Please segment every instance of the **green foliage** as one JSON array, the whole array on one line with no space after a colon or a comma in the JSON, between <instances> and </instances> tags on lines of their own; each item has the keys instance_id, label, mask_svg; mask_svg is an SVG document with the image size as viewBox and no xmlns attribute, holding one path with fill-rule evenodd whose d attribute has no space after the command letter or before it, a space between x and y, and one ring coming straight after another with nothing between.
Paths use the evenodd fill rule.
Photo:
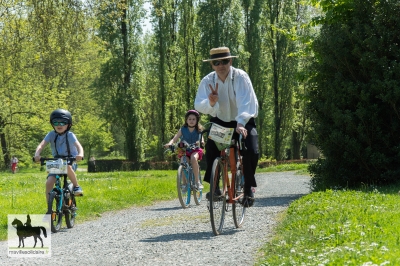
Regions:
<instances>
[{"instance_id":1,"label":"green foliage","mask_svg":"<svg viewBox=\"0 0 400 266\"><path fill-rule=\"evenodd\" d=\"M100 154L105 151L108 151L113 144L113 139L112 134L108 131L109 126L103 119L99 119L91 114L84 115L76 126L74 126L74 133L76 134L79 141L84 148L85 156L86 158L90 158L93 154Z\"/></svg>"},{"instance_id":2,"label":"green foliage","mask_svg":"<svg viewBox=\"0 0 400 266\"><path fill-rule=\"evenodd\" d=\"M292 203L289 207L288 211L284 214L273 239L262 248L263 258L259 260L258 265L396 265L400 263L398 247L400 236L397 229L400 224L400 202L397 194L386 194L379 191L386 188L368 188L361 191L342 191L330 190L310 194Z\"/></svg>"},{"instance_id":3,"label":"green foliage","mask_svg":"<svg viewBox=\"0 0 400 266\"><path fill-rule=\"evenodd\" d=\"M143 148L141 140L143 133L141 129L142 122L141 109L141 86L143 82L141 78L143 69L139 59L142 50L140 34L141 34L141 27L140 23L143 18L143 1L107 1L99 2L97 11L102 15L99 18L99 36L105 42L106 56L108 57L102 65L100 75L93 84L97 89L94 94L98 102L103 106L102 113L107 120L118 127L125 137L125 152L128 159L140 162Z\"/></svg>"},{"instance_id":4,"label":"green foliage","mask_svg":"<svg viewBox=\"0 0 400 266\"><path fill-rule=\"evenodd\" d=\"M99 173L84 173L78 172L78 180L84 191L85 196L76 199L79 205L77 223L94 219L100 216L103 212L126 208L134 205L139 206L148 205L161 200L168 200L176 198L176 171L147 171L125 172ZM0 174L0 202L2 203L0 211L0 239L4 241L7 237L7 214L38 214L45 213L47 208L45 194L45 182L46 174L37 172L36 173Z\"/></svg>"},{"instance_id":5,"label":"green foliage","mask_svg":"<svg viewBox=\"0 0 400 266\"><path fill-rule=\"evenodd\" d=\"M314 188L321 189L334 186L351 187L367 184L386 184L396 181L400 173L400 148L398 138L400 127L399 107L400 103L400 41L397 31L400 25L400 4L396 1L358 1L348 1L346 8L332 9L332 12L338 16L322 25L320 36L316 39L313 46L317 59L314 66L316 87L311 91L309 108L314 132L314 140L325 157L309 168L314 176L313 183Z\"/></svg>"}]
</instances>

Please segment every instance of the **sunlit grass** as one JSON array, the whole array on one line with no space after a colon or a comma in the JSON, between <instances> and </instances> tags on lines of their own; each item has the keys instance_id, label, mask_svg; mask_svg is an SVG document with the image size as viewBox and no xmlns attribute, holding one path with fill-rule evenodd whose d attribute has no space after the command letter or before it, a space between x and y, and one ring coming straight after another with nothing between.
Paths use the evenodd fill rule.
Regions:
<instances>
[{"instance_id":1,"label":"sunlit grass","mask_svg":"<svg viewBox=\"0 0 400 266\"><path fill-rule=\"evenodd\" d=\"M400 240L400 234L398 229L400 225L400 197L396 194L384 194L375 189L371 191L329 191L310 194L292 203L289 208L276 232L274 239L261 250L264 254L263 259L259 260L259 265L400 265L400 252L399 248Z\"/></svg>"},{"instance_id":2,"label":"sunlit grass","mask_svg":"<svg viewBox=\"0 0 400 266\"><path fill-rule=\"evenodd\" d=\"M308 174L308 169L307 171L308 164L289 163L287 164L272 165L264 168L257 168L257 173L268 172L278 172L291 171L295 171L299 173L300 174Z\"/></svg>"}]
</instances>

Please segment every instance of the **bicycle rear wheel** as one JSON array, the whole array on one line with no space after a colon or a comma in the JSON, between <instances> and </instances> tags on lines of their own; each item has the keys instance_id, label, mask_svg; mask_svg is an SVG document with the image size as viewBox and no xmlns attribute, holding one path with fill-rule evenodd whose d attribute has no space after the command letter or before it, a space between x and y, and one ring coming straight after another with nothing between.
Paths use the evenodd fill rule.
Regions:
<instances>
[{"instance_id":1,"label":"bicycle rear wheel","mask_svg":"<svg viewBox=\"0 0 400 266\"><path fill-rule=\"evenodd\" d=\"M57 233L61 229L62 219L63 214L62 211L62 207L60 203L60 196L56 191L52 191L49 193L48 208L48 212L51 216L51 230L53 233Z\"/></svg>"},{"instance_id":2,"label":"bicycle rear wheel","mask_svg":"<svg viewBox=\"0 0 400 266\"><path fill-rule=\"evenodd\" d=\"M72 228L74 227L76 212L76 202L74 194L73 196L72 194L70 199L68 199L72 202L68 203L69 207L64 212L67 228Z\"/></svg>"},{"instance_id":3,"label":"bicycle rear wheel","mask_svg":"<svg viewBox=\"0 0 400 266\"><path fill-rule=\"evenodd\" d=\"M215 159L212 167L212 171L210 181L210 199L208 207L210 212L210 217L212 230L215 236L219 235L223 229L225 215L226 199L224 190L225 184L225 180L223 174L223 165L220 158Z\"/></svg>"},{"instance_id":4,"label":"bicycle rear wheel","mask_svg":"<svg viewBox=\"0 0 400 266\"><path fill-rule=\"evenodd\" d=\"M189 179L188 181L186 177L187 171L181 164L178 169L177 176L177 186L178 196L180 203L183 208L187 208L189 206L190 202L190 189L188 189Z\"/></svg>"},{"instance_id":5,"label":"bicycle rear wheel","mask_svg":"<svg viewBox=\"0 0 400 266\"><path fill-rule=\"evenodd\" d=\"M245 214L246 208L245 209L243 204L244 196L244 179L243 174L240 167L240 163L238 161L236 169L238 169L237 170L235 178L235 198L240 198L234 203L233 204L232 208L232 212L234 223L236 228L240 228L242 225L244 221Z\"/></svg>"}]
</instances>

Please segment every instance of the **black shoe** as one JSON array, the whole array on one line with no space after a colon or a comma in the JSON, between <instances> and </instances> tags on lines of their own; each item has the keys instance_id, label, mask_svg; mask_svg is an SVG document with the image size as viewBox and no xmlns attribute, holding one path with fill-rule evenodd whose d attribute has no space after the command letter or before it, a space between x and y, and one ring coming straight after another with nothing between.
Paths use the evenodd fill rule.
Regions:
<instances>
[{"instance_id":1,"label":"black shoe","mask_svg":"<svg viewBox=\"0 0 400 266\"><path fill-rule=\"evenodd\" d=\"M251 188L251 187L249 188L245 188L244 193L243 206L245 207L249 207L253 206L254 202L254 194Z\"/></svg>"},{"instance_id":2,"label":"black shoe","mask_svg":"<svg viewBox=\"0 0 400 266\"><path fill-rule=\"evenodd\" d=\"M218 197L222 195L222 194L219 188L218 187L215 191L214 196ZM209 202L211 199L211 192L208 192L206 195L206 198ZM215 197L214 200L215 202Z\"/></svg>"}]
</instances>

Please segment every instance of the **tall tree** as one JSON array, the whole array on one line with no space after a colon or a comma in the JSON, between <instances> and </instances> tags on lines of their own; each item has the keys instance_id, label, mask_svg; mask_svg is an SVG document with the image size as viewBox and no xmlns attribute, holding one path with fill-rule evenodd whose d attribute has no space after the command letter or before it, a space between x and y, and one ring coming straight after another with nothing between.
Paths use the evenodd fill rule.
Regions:
<instances>
[{"instance_id":1,"label":"tall tree","mask_svg":"<svg viewBox=\"0 0 400 266\"><path fill-rule=\"evenodd\" d=\"M112 1L101 1L98 8L99 12L98 16L100 25L99 31L99 35L105 43L107 51L110 56L109 60L102 66L101 74L95 83L96 91L96 97L104 108L103 113L111 123L119 128L125 136L125 151L126 155L129 160L138 161L142 160L143 149L142 140L142 123L140 114L142 81L139 74L141 71L140 59L141 45L141 22L144 15L143 6L143 1L124 0L124 1Z\"/></svg>"},{"instance_id":2,"label":"tall tree","mask_svg":"<svg viewBox=\"0 0 400 266\"><path fill-rule=\"evenodd\" d=\"M242 9L238 0L206 0L199 3L197 18L197 24L201 33L199 42L198 51L202 59L209 57L209 52L211 48L223 46L229 47L232 54L239 54L240 48L243 38L243 30L242 26L243 20L242 13ZM211 70L209 64L203 64L201 66L201 76L208 74ZM240 66L240 58L234 61L235 66Z\"/></svg>"},{"instance_id":3,"label":"tall tree","mask_svg":"<svg viewBox=\"0 0 400 266\"><path fill-rule=\"evenodd\" d=\"M243 67L248 73L250 77L259 102L259 115L257 119L257 129L259 137L259 151L261 155L265 153L268 139L267 136L267 131L263 128L267 127L266 117L269 109L265 106L268 101L269 94L266 80L268 76L268 70L269 62L262 49L262 36L265 28L260 25L263 3L263 1L246 0L242 0L242 5L244 12L244 31L245 35L244 42L244 52L243 54L246 60L242 60Z\"/></svg>"},{"instance_id":4,"label":"tall tree","mask_svg":"<svg viewBox=\"0 0 400 266\"><path fill-rule=\"evenodd\" d=\"M293 101L293 90L296 85L297 59L291 55L296 49L295 43L289 38L291 30L295 25L296 11L295 6L293 1L267 0L264 7L264 16L267 27L267 33L265 37L265 50L269 52L272 64L272 82L273 102L274 124L274 130L273 135L274 141L273 145L274 149L274 157L278 160L285 158L284 148L286 147L286 142L291 131L293 111L292 107Z\"/></svg>"}]
</instances>

